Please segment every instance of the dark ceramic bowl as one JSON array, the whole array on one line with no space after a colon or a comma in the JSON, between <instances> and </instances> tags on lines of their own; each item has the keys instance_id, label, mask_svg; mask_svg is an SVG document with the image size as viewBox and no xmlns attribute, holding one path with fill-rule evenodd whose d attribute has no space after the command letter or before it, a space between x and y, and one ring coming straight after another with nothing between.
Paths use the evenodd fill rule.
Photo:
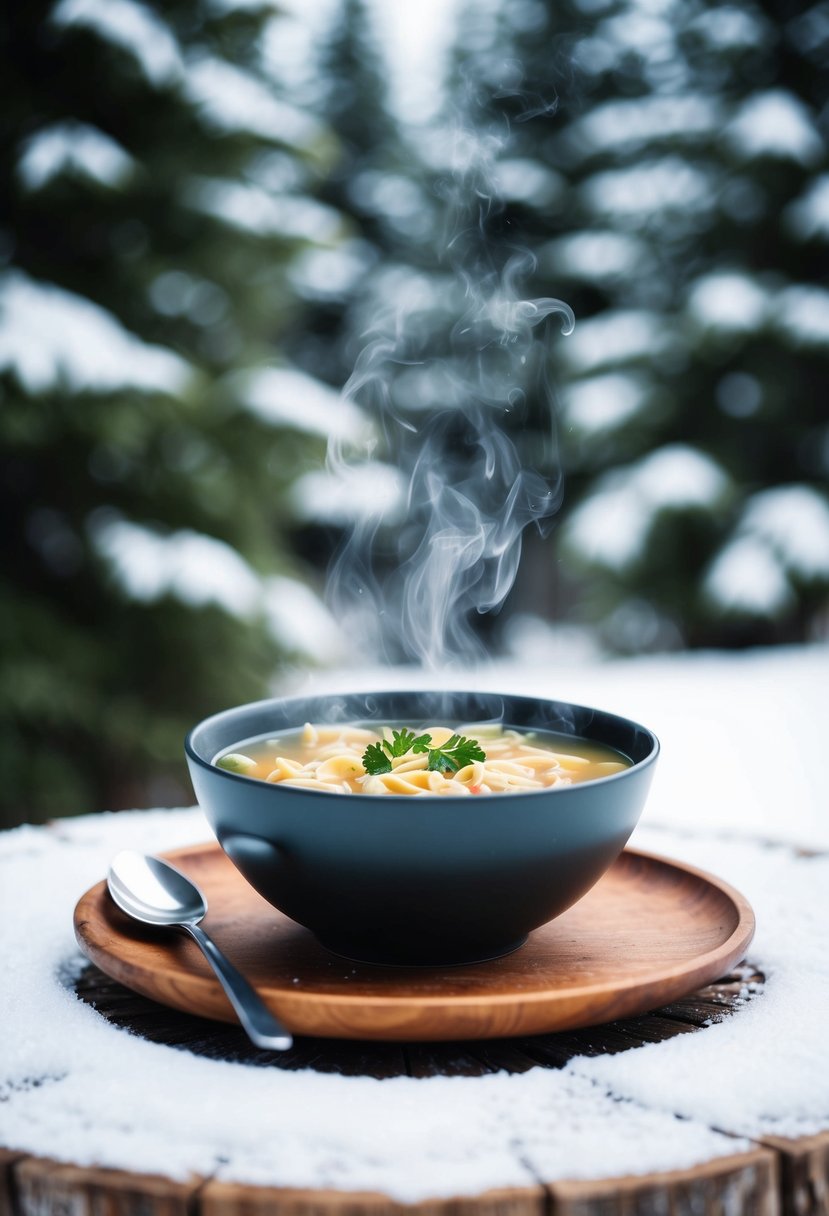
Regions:
<instances>
[{"instance_id":1,"label":"dark ceramic bowl","mask_svg":"<svg viewBox=\"0 0 829 1216\"><path fill-rule=\"evenodd\" d=\"M431 965L470 962L499 956L520 946L529 932L563 912L591 888L621 852L643 809L660 745L652 732L622 717L562 702L484 693L414 691L301 697L244 705L207 718L188 735L185 748L196 795L223 849L251 885L278 909L312 931L326 948L349 958L378 963ZM513 727L549 730L609 744L634 761L631 768L599 780L522 794L495 794L477 798L413 798L409 796L338 795L268 783L214 767L214 756L247 738L313 723L368 720L418 725L432 721L454 723L496 720Z\"/></svg>"}]
</instances>

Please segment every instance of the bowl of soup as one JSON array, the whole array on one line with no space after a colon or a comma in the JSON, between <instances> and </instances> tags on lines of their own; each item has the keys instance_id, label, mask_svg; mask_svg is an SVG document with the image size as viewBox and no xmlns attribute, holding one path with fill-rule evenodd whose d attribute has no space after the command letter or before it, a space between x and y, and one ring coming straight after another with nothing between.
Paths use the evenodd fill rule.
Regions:
<instances>
[{"instance_id":1,"label":"bowl of soup","mask_svg":"<svg viewBox=\"0 0 829 1216\"><path fill-rule=\"evenodd\" d=\"M229 709L200 722L187 736L185 751L196 795L223 850L245 878L272 905L310 931L333 953L363 962L397 965L448 965L490 960L520 947L531 931L564 912L593 886L621 852L643 810L660 744L649 729L618 715L565 702L491 693L394 691L274 699Z\"/></svg>"}]
</instances>

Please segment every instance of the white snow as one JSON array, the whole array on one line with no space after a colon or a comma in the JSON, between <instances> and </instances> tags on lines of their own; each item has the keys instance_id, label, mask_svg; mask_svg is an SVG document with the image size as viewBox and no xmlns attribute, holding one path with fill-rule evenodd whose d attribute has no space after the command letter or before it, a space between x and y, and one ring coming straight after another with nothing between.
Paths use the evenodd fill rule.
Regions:
<instances>
[{"instance_id":1,"label":"white snow","mask_svg":"<svg viewBox=\"0 0 829 1216\"><path fill-rule=\"evenodd\" d=\"M776 36L773 26L757 11L751 12L725 4L717 6L716 19L712 20L712 14L708 11L704 10L687 24L697 37L702 37L711 46L721 50L736 49L745 47L758 48Z\"/></svg>"},{"instance_id":2,"label":"white snow","mask_svg":"<svg viewBox=\"0 0 829 1216\"><path fill-rule=\"evenodd\" d=\"M809 485L789 485L763 491L748 499L741 522L741 527L763 539L775 550L784 567L804 579L829 578L829 501Z\"/></svg>"},{"instance_id":3,"label":"white snow","mask_svg":"<svg viewBox=\"0 0 829 1216\"><path fill-rule=\"evenodd\" d=\"M168 595L195 608L213 604L243 621L263 617L273 636L284 649L318 662L333 662L343 654L338 627L320 599L309 587L287 576L261 577L232 546L213 537L187 530L166 534L113 515L93 523L91 533L95 549L110 566L113 575L128 597L147 604Z\"/></svg>"},{"instance_id":4,"label":"white snow","mask_svg":"<svg viewBox=\"0 0 829 1216\"><path fill-rule=\"evenodd\" d=\"M785 89L773 89L752 96L744 103L725 131L726 140L732 149L745 160L766 156L793 160L808 167L823 157L825 148L814 117L801 100Z\"/></svg>"},{"instance_id":5,"label":"white snow","mask_svg":"<svg viewBox=\"0 0 829 1216\"><path fill-rule=\"evenodd\" d=\"M192 606L216 604L232 615L243 617L252 616L261 603L262 585L254 571L232 547L218 539L187 530L166 534L115 517L93 528L93 540L97 550L109 563L117 580L129 596L141 602L153 602L168 595Z\"/></svg>"},{"instance_id":6,"label":"white snow","mask_svg":"<svg viewBox=\"0 0 829 1216\"><path fill-rule=\"evenodd\" d=\"M370 520L391 522L401 517L405 502L407 487L405 479L398 468L377 461L342 465L334 471L312 471L298 478L291 490L291 501L299 518L339 524Z\"/></svg>"},{"instance_id":7,"label":"white snow","mask_svg":"<svg viewBox=\"0 0 829 1216\"><path fill-rule=\"evenodd\" d=\"M775 299L774 318L777 328L797 346L829 346L829 289L805 285L794 285L782 290Z\"/></svg>"},{"instance_id":8,"label":"white snow","mask_svg":"<svg viewBox=\"0 0 829 1216\"><path fill-rule=\"evenodd\" d=\"M564 181L560 174L530 158L505 158L498 161L494 169L495 187L500 198L522 202L540 208L548 207L558 199L564 190Z\"/></svg>"},{"instance_id":9,"label":"white snow","mask_svg":"<svg viewBox=\"0 0 829 1216\"><path fill-rule=\"evenodd\" d=\"M829 964L824 946L826 918L829 911L829 856L795 859L789 850L746 846L742 841L720 839L713 848L703 839L685 839L680 847L683 858L727 876L752 902L758 917L758 932L749 957L759 962L767 978L763 993L738 1014L697 1035L687 1035L656 1047L651 1044L632 1054L573 1060L566 1071L597 1083L626 1098L740 1134L755 1136L759 1127L767 1134L797 1136L810 1127L826 1129L829 1118L829 1072L825 1067L825 1025L829 999ZM673 840L658 833L641 833L636 842L677 853Z\"/></svg>"},{"instance_id":10,"label":"white snow","mask_svg":"<svg viewBox=\"0 0 829 1216\"><path fill-rule=\"evenodd\" d=\"M606 310L599 315L586 320L580 320L574 332L559 349L559 357L564 364L582 372L599 368L603 365L654 357L670 349L673 344L672 335L664 317L654 312L643 310Z\"/></svg>"},{"instance_id":11,"label":"white snow","mask_svg":"<svg viewBox=\"0 0 829 1216\"><path fill-rule=\"evenodd\" d=\"M664 9L660 13L658 5L651 6L633 4L601 22L598 28L599 33L616 43L619 57L632 51L643 57L646 62L664 60L667 56L674 57L675 31Z\"/></svg>"},{"instance_id":12,"label":"white snow","mask_svg":"<svg viewBox=\"0 0 829 1216\"><path fill-rule=\"evenodd\" d=\"M233 227L259 235L281 237L288 239L325 242L335 240L343 231L343 218L336 210L303 195L278 195L257 186L244 184L230 179L208 178L191 178L181 191L185 202L193 209L212 216Z\"/></svg>"},{"instance_id":13,"label":"white snow","mask_svg":"<svg viewBox=\"0 0 829 1216\"><path fill-rule=\"evenodd\" d=\"M320 598L302 581L284 576L273 576L264 581L264 609L271 631L287 650L294 651L323 663L341 661L348 651L338 625Z\"/></svg>"},{"instance_id":14,"label":"white snow","mask_svg":"<svg viewBox=\"0 0 829 1216\"><path fill-rule=\"evenodd\" d=\"M629 482L625 475L611 474L600 479L595 490L573 512L561 531L568 550L581 561L602 566L612 570L625 570L641 555L652 520L652 512L644 499Z\"/></svg>"},{"instance_id":15,"label":"white snow","mask_svg":"<svg viewBox=\"0 0 829 1216\"><path fill-rule=\"evenodd\" d=\"M691 142L703 140L718 128L722 120L721 108L715 100L698 94L687 96L651 96L629 100L609 102L591 109L588 114L574 123L570 131L584 155L610 149L615 152L660 140Z\"/></svg>"},{"instance_id":16,"label":"white snow","mask_svg":"<svg viewBox=\"0 0 829 1216\"><path fill-rule=\"evenodd\" d=\"M777 557L761 539L750 535L739 535L727 544L714 560L704 579L703 591L707 599L723 609L762 616L775 616L791 606L793 600L791 587Z\"/></svg>"},{"instance_id":17,"label":"white snow","mask_svg":"<svg viewBox=\"0 0 829 1216\"><path fill-rule=\"evenodd\" d=\"M817 491L807 485L788 485L759 492L747 499L734 537L715 559L705 577L703 590L707 597L721 607L762 616L775 616L790 607L794 601L793 589L787 575L791 574L805 581L829 578L829 501Z\"/></svg>"},{"instance_id":18,"label":"white snow","mask_svg":"<svg viewBox=\"0 0 829 1216\"><path fill-rule=\"evenodd\" d=\"M813 179L802 196L789 205L784 213L784 218L789 229L802 239L809 239L816 236L829 237L829 174L823 174Z\"/></svg>"},{"instance_id":19,"label":"white snow","mask_svg":"<svg viewBox=\"0 0 829 1216\"><path fill-rule=\"evenodd\" d=\"M401 1201L479 1193L492 1187L683 1168L746 1148L744 1137L808 1134L827 1127L829 1081L823 1061L829 977L824 941L829 902L829 855L807 856L759 837L829 848L822 692L829 683L829 646L738 655L707 655L544 669L537 664L486 669L463 677L464 685L569 699L629 714L655 729L664 744L648 806L632 843L713 871L742 890L755 908L758 930L748 958L767 976L761 993L721 1024L619 1055L575 1058L566 1068L472 1078L376 1079L259 1069L191 1056L118 1031L72 995L67 981L80 961L70 922L78 895L102 876L112 855L123 846L158 851L210 836L199 811L167 811L86 816L39 829L23 828L0 836L0 914L8 922L23 909L26 931L1 938L3 1054L0 1144L59 1159L183 1177L212 1175L256 1184L384 1192ZM424 684L434 677L389 670L307 676L305 691Z\"/></svg>"},{"instance_id":20,"label":"white snow","mask_svg":"<svg viewBox=\"0 0 829 1216\"><path fill-rule=\"evenodd\" d=\"M292 261L288 272L291 283L302 294L324 299L338 299L346 295L364 275L375 259L377 254L367 243L352 238L332 248L309 247L302 250Z\"/></svg>"},{"instance_id":21,"label":"white snow","mask_svg":"<svg viewBox=\"0 0 829 1216\"><path fill-rule=\"evenodd\" d=\"M246 131L279 143L304 148L320 135L320 125L308 113L279 99L265 81L225 61L205 55L188 59L183 92L198 108L205 123L217 132Z\"/></svg>"},{"instance_id":22,"label":"white snow","mask_svg":"<svg viewBox=\"0 0 829 1216\"><path fill-rule=\"evenodd\" d=\"M660 510L711 509L726 491L728 483L727 475L709 456L687 445L675 444L657 450L636 463L608 474L600 479L594 492L574 510L562 531L567 548L583 560L622 571L640 557L657 514Z\"/></svg>"},{"instance_id":23,"label":"white snow","mask_svg":"<svg viewBox=\"0 0 829 1216\"><path fill-rule=\"evenodd\" d=\"M694 281L689 292L688 305L690 313L700 324L731 332L751 332L761 327L765 321L769 310L769 296L748 274L723 271L704 276Z\"/></svg>"},{"instance_id":24,"label":"white snow","mask_svg":"<svg viewBox=\"0 0 829 1216\"><path fill-rule=\"evenodd\" d=\"M646 162L629 167L599 172L586 179L580 190L586 205L597 215L638 221L660 211L688 211L697 214L711 209L715 201L709 174L677 156L668 156L656 161Z\"/></svg>"},{"instance_id":25,"label":"white snow","mask_svg":"<svg viewBox=\"0 0 829 1216\"><path fill-rule=\"evenodd\" d=\"M619 372L592 377L570 383L563 393L564 420L579 432L590 434L614 429L626 423L640 411L647 397L647 386L638 376Z\"/></svg>"},{"instance_id":26,"label":"white snow","mask_svg":"<svg viewBox=\"0 0 829 1216\"><path fill-rule=\"evenodd\" d=\"M662 447L634 465L633 480L637 488L654 508L710 507L721 497L728 485L728 478L715 461L703 453L687 445L675 444Z\"/></svg>"},{"instance_id":27,"label":"white snow","mask_svg":"<svg viewBox=\"0 0 829 1216\"><path fill-rule=\"evenodd\" d=\"M248 408L270 423L279 424L328 438L357 441L366 435L369 425L368 418L355 403L324 383L305 373L290 367L271 367L239 374L233 380L239 400Z\"/></svg>"},{"instance_id":28,"label":"white snow","mask_svg":"<svg viewBox=\"0 0 829 1216\"><path fill-rule=\"evenodd\" d=\"M105 40L111 42L134 58L151 84L158 88L176 82L182 74L182 59L178 44L168 25L150 8L133 0L60 0L51 15L51 20L60 27L76 25L92 29Z\"/></svg>"},{"instance_id":29,"label":"white snow","mask_svg":"<svg viewBox=\"0 0 829 1216\"><path fill-rule=\"evenodd\" d=\"M87 124L71 120L42 128L24 142L17 168L18 175L27 190L37 191L55 177L67 172L91 179L105 186L118 187L124 184L132 174L135 164L133 159L113 138Z\"/></svg>"},{"instance_id":30,"label":"white snow","mask_svg":"<svg viewBox=\"0 0 829 1216\"><path fill-rule=\"evenodd\" d=\"M569 277L601 282L628 274L636 268L641 268L649 256L646 244L631 235L605 230L589 230L545 243L538 252L540 266L554 276L565 275Z\"/></svg>"},{"instance_id":31,"label":"white snow","mask_svg":"<svg viewBox=\"0 0 829 1216\"><path fill-rule=\"evenodd\" d=\"M89 300L58 287L32 279L17 270L0 275L0 369L11 369L26 391L35 394L60 386L75 392L107 393L125 387L176 394L182 391L190 378L190 367L181 357L161 347L146 344L123 328L114 316Z\"/></svg>"}]
</instances>

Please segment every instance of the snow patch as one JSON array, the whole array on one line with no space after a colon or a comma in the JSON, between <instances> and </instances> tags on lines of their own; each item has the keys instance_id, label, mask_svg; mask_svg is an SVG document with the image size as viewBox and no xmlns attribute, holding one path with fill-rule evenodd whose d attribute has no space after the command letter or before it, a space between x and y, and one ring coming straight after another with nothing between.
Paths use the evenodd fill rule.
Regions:
<instances>
[{"instance_id":1,"label":"snow patch","mask_svg":"<svg viewBox=\"0 0 829 1216\"><path fill-rule=\"evenodd\" d=\"M594 214L625 218L647 217L659 211L685 211L697 213L711 210L715 202L709 174L677 156L670 156L657 161L622 169L600 172L587 179L581 188L581 195Z\"/></svg>"},{"instance_id":2,"label":"snow patch","mask_svg":"<svg viewBox=\"0 0 829 1216\"><path fill-rule=\"evenodd\" d=\"M189 59L182 91L196 105L205 124L218 132L241 131L250 132L272 141L303 149L320 135L320 127L316 120L303 111L279 99L264 81L225 61L207 56Z\"/></svg>"},{"instance_id":3,"label":"snow patch","mask_svg":"<svg viewBox=\"0 0 829 1216\"><path fill-rule=\"evenodd\" d=\"M286 649L310 656L321 662L333 662L344 658L347 648L336 621L319 597L303 582L284 576L275 576L264 580L264 610L273 636L277 637Z\"/></svg>"},{"instance_id":4,"label":"snow patch","mask_svg":"<svg viewBox=\"0 0 829 1216\"><path fill-rule=\"evenodd\" d=\"M569 550L584 560L615 570L624 570L641 556L657 514L663 510L711 509L727 490L728 482L726 474L710 457L692 447L677 444L664 447L625 469L612 472L601 479L596 490L572 514L564 529L564 536Z\"/></svg>"},{"instance_id":5,"label":"snow patch","mask_svg":"<svg viewBox=\"0 0 829 1216\"><path fill-rule=\"evenodd\" d=\"M158 88L176 82L182 74L183 66L179 46L169 26L151 9L132 0L60 0L51 15L51 20L60 27L81 26L94 30L101 38L116 45L135 59L149 83Z\"/></svg>"},{"instance_id":6,"label":"snow patch","mask_svg":"<svg viewBox=\"0 0 829 1216\"><path fill-rule=\"evenodd\" d=\"M648 256L647 246L635 237L610 231L595 230L583 232L545 243L539 251L539 264L553 274L600 282L628 275L636 268L641 268Z\"/></svg>"},{"instance_id":7,"label":"snow patch","mask_svg":"<svg viewBox=\"0 0 829 1216\"><path fill-rule=\"evenodd\" d=\"M824 174L811 181L803 195L788 206L783 215L788 229L804 241L817 236L829 237L829 174Z\"/></svg>"},{"instance_id":8,"label":"snow patch","mask_svg":"<svg viewBox=\"0 0 829 1216\"><path fill-rule=\"evenodd\" d=\"M611 430L623 425L639 413L647 398L647 387L637 376L619 372L597 376L571 383L563 393L563 403L566 421L580 432L589 434Z\"/></svg>"},{"instance_id":9,"label":"snow patch","mask_svg":"<svg viewBox=\"0 0 829 1216\"><path fill-rule=\"evenodd\" d=\"M688 299L689 312L699 324L733 332L749 332L759 329L765 321L768 313L768 296L749 275L736 272L720 272L698 278L691 287Z\"/></svg>"},{"instance_id":10,"label":"snow patch","mask_svg":"<svg viewBox=\"0 0 829 1216\"><path fill-rule=\"evenodd\" d=\"M669 350L674 342L664 318L653 312L642 310L607 310L596 316L580 322L574 332L561 347L560 360L575 370L586 371L606 365L654 357Z\"/></svg>"},{"instance_id":11,"label":"snow patch","mask_svg":"<svg viewBox=\"0 0 829 1216\"><path fill-rule=\"evenodd\" d=\"M721 108L714 100L697 95L689 96L655 96L640 99L609 102L595 108L573 125L572 132L577 145L587 154L598 151L624 149L644 144L649 145L660 139L690 141L703 139L718 128L722 121Z\"/></svg>"},{"instance_id":12,"label":"snow patch","mask_svg":"<svg viewBox=\"0 0 829 1216\"><path fill-rule=\"evenodd\" d=\"M497 162L494 172L496 189L500 198L511 201L516 201L540 208L547 207L554 203L562 194L565 184L560 174L530 158L505 158Z\"/></svg>"},{"instance_id":13,"label":"snow patch","mask_svg":"<svg viewBox=\"0 0 829 1216\"><path fill-rule=\"evenodd\" d=\"M797 346L812 347L821 347L829 345L829 291L823 288L801 285L794 285L781 291L776 297L775 326Z\"/></svg>"},{"instance_id":14,"label":"snow patch","mask_svg":"<svg viewBox=\"0 0 829 1216\"><path fill-rule=\"evenodd\" d=\"M353 239L344 242L333 248L306 247L294 258L289 269L289 280L301 294L321 299L340 299L347 295L365 274L376 258L376 251L366 242Z\"/></svg>"},{"instance_id":15,"label":"snow patch","mask_svg":"<svg viewBox=\"0 0 829 1216\"><path fill-rule=\"evenodd\" d=\"M829 501L815 490L805 485L793 485L766 490L748 499L741 523L741 527L766 541L776 551L781 562L789 570L803 579L829 579Z\"/></svg>"},{"instance_id":16,"label":"snow patch","mask_svg":"<svg viewBox=\"0 0 829 1216\"><path fill-rule=\"evenodd\" d=\"M261 602L262 583L246 561L229 545L215 538L187 530L164 534L122 519L110 519L91 529L96 550L109 564L116 579L128 596L141 602L150 603L169 595L195 608L214 603L230 614L242 618L251 617Z\"/></svg>"},{"instance_id":17,"label":"snow patch","mask_svg":"<svg viewBox=\"0 0 829 1216\"><path fill-rule=\"evenodd\" d=\"M762 156L793 160L806 166L812 165L823 156L825 148L811 112L796 96L783 89L776 89L752 96L743 105L726 129L726 140L734 151L747 161Z\"/></svg>"},{"instance_id":18,"label":"snow patch","mask_svg":"<svg viewBox=\"0 0 829 1216\"><path fill-rule=\"evenodd\" d=\"M703 591L706 598L720 609L772 618L785 610L792 604L792 592L781 565L769 548L758 537L742 535L731 541L716 558L705 577Z\"/></svg>"},{"instance_id":19,"label":"snow patch","mask_svg":"<svg viewBox=\"0 0 829 1216\"><path fill-rule=\"evenodd\" d=\"M716 20L712 20L709 12L705 11L689 22L688 27L697 36L703 38L708 45L722 51L733 49L748 48L754 49L767 43L773 32L771 25L756 12L750 12L727 5L720 5L716 12Z\"/></svg>"},{"instance_id":20,"label":"snow patch","mask_svg":"<svg viewBox=\"0 0 829 1216\"><path fill-rule=\"evenodd\" d=\"M815 490L806 485L791 485L763 491L751 497L745 505L735 537L716 558L705 579L704 592L711 601L724 608L747 613L772 617L790 608L795 600L787 573L807 581L829 581L829 502Z\"/></svg>"},{"instance_id":21,"label":"snow patch","mask_svg":"<svg viewBox=\"0 0 829 1216\"><path fill-rule=\"evenodd\" d=\"M112 315L88 300L50 284L38 282L15 270L0 277L0 369L11 369L25 390L35 395L61 386L72 392L105 393L124 388L180 394L192 374L188 363L163 347L148 345L122 327Z\"/></svg>"},{"instance_id":22,"label":"snow patch","mask_svg":"<svg viewBox=\"0 0 829 1216\"><path fill-rule=\"evenodd\" d=\"M213 537L187 530L165 534L114 516L92 523L91 532L96 551L107 562L118 584L129 597L148 604L168 595L194 608L212 604L243 621L263 615L272 635L282 647L321 662L336 660L343 653L338 626L313 590L286 575L261 578L233 547Z\"/></svg>"},{"instance_id":23,"label":"snow patch","mask_svg":"<svg viewBox=\"0 0 829 1216\"><path fill-rule=\"evenodd\" d=\"M405 503L407 487L405 478L398 468L375 461L340 466L336 471L313 471L300 477L292 487L291 498L294 509L300 518L342 525L359 521L393 521L401 517Z\"/></svg>"},{"instance_id":24,"label":"snow patch","mask_svg":"<svg viewBox=\"0 0 829 1216\"><path fill-rule=\"evenodd\" d=\"M302 195L275 195L258 186L246 185L230 179L192 178L183 189L182 195L186 204L193 209L212 216L224 223L259 236L271 236L324 243L335 240L342 233L343 221L341 214L334 209Z\"/></svg>"},{"instance_id":25,"label":"snow patch","mask_svg":"<svg viewBox=\"0 0 829 1216\"><path fill-rule=\"evenodd\" d=\"M356 442L365 437L369 427L368 418L356 404L324 383L297 369L285 367L274 367L243 373L233 379L237 394L243 404L267 422L323 436Z\"/></svg>"},{"instance_id":26,"label":"snow patch","mask_svg":"<svg viewBox=\"0 0 829 1216\"><path fill-rule=\"evenodd\" d=\"M36 192L54 178L67 172L87 178L109 187L120 187L130 178L136 162L116 141L96 128L71 120L43 128L26 140L17 167L18 176L27 190Z\"/></svg>"}]
</instances>

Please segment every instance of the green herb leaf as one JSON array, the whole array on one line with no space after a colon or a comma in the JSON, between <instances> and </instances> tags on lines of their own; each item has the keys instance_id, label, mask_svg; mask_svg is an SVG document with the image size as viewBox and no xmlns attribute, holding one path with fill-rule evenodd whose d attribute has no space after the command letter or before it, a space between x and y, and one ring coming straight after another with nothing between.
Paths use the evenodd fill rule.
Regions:
<instances>
[{"instance_id":1,"label":"green herb leaf","mask_svg":"<svg viewBox=\"0 0 829 1216\"><path fill-rule=\"evenodd\" d=\"M366 772L372 775L391 772L392 768L391 762L389 758L385 753L381 744L376 743L368 746L362 758L362 762Z\"/></svg>"},{"instance_id":2,"label":"green herb leaf","mask_svg":"<svg viewBox=\"0 0 829 1216\"><path fill-rule=\"evenodd\" d=\"M393 742L383 741L383 746L393 759L405 755L411 748L416 752L425 751L431 741L431 736L427 734L416 737L414 733L405 728L400 731L392 730Z\"/></svg>"},{"instance_id":3,"label":"green herb leaf","mask_svg":"<svg viewBox=\"0 0 829 1216\"><path fill-rule=\"evenodd\" d=\"M426 751L432 737L428 734L416 736L413 731L404 728L400 731L392 730L392 741L385 740L368 746L362 758L363 767L371 775L392 772L391 760L402 756L412 749L416 752Z\"/></svg>"},{"instance_id":4,"label":"green herb leaf","mask_svg":"<svg viewBox=\"0 0 829 1216\"><path fill-rule=\"evenodd\" d=\"M476 760L482 761L486 759L485 753L476 740L454 734L440 748L429 749L428 769L433 771L446 772L455 772Z\"/></svg>"},{"instance_id":5,"label":"green herb leaf","mask_svg":"<svg viewBox=\"0 0 829 1216\"><path fill-rule=\"evenodd\" d=\"M404 727L401 731L392 730L392 741L386 740L368 746L361 760L366 772L372 775L392 772L393 767L391 761L411 751L416 754L428 753L427 768L432 771L455 772L475 760L486 760L486 755L477 741L454 734L439 748L430 748L432 737L427 733L418 736Z\"/></svg>"}]
</instances>

